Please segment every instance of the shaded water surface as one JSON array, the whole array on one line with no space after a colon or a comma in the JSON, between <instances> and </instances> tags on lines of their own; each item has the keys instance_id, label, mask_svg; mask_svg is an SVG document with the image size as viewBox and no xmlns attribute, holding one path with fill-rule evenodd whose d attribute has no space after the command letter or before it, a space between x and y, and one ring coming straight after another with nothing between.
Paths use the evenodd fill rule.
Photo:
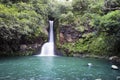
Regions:
<instances>
[{"instance_id":1,"label":"shaded water surface","mask_svg":"<svg viewBox=\"0 0 120 80\"><path fill-rule=\"evenodd\" d=\"M107 60L98 59L84 58L85 59L70 57L44 57L32 56L30 57L23 57L5 58L1 58L0 61L0 80L93 80L97 79L108 80L118 80L116 79L120 77L120 71L118 70L112 70L110 66L111 66L111 62L110 64ZM88 68L87 63L91 63L94 65Z\"/></svg>"}]
</instances>

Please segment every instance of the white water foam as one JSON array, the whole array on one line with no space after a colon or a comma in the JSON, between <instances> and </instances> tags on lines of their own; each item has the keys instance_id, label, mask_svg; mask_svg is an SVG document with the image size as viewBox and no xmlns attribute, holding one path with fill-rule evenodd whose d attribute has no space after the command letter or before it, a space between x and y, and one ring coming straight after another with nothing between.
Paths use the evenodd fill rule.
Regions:
<instances>
[{"instance_id":1,"label":"white water foam","mask_svg":"<svg viewBox=\"0 0 120 80\"><path fill-rule=\"evenodd\" d=\"M42 47L40 55L37 56L55 56L54 53L54 41L53 28L53 21L49 21L50 27L49 35L50 33L49 37L50 36L49 38L49 42L44 43Z\"/></svg>"}]
</instances>

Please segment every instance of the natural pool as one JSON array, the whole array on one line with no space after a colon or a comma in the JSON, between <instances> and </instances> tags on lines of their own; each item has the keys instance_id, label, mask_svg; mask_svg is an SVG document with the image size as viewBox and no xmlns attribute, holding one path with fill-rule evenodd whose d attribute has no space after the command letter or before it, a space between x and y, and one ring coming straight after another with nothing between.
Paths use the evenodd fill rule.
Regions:
<instances>
[{"instance_id":1,"label":"natural pool","mask_svg":"<svg viewBox=\"0 0 120 80\"><path fill-rule=\"evenodd\" d=\"M117 80L118 77L120 77L120 70L112 70L111 67L111 63L106 60L100 59L84 58L66 57L45 57L31 56L29 57L23 57L5 58L1 58L0 61L0 80L93 80L97 79L106 80ZM91 63L94 65L88 68L87 63Z\"/></svg>"}]
</instances>

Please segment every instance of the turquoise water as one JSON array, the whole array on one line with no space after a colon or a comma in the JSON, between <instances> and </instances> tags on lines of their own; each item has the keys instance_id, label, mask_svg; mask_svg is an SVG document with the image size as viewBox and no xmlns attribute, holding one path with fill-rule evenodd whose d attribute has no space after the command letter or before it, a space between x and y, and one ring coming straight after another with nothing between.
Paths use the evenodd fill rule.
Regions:
<instances>
[{"instance_id":1,"label":"turquoise water","mask_svg":"<svg viewBox=\"0 0 120 80\"><path fill-rule=\"evenodd\" d=\"M0 61L0 80L93 80L97 79L106 80L117 80L118 77L120 77L120 70L112 70L110 66L111 66L111 62L110 64L107 60L98 59L84 58L85 59L80 58L70 57L44 57L32 56L30 57L23 57L5 58L1 58ZM88 68L87 63L91 63L94 65Z\"/></svg>"}]
</instances>

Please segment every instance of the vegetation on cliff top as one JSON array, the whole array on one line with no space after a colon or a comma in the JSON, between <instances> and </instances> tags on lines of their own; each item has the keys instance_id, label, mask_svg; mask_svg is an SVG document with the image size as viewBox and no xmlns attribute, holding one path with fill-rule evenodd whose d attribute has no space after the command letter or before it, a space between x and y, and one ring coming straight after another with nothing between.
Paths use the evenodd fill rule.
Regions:
<instances>
[{"instance_id":1,"label":"vegetation on cliff top","mask_svg":"<svg viewBox=\"0 0 120 80\"><path fill-rule=\"evenodd\" d=\"M44 1L35 0L37 1L23 0L1 0L0 3L0 51L3 52L8 52L5 54L8 54L19 51L20 49L20 45L23 44L27 44L36 43L34 42L38 37L43 38L44 41L46 37L43 31L43 26L44 28L47 24L46 25L47 15L47 3L43 0ZM40 43L42 42L37 42Z\"/></svg>"},{"instance_id":2,"label":"vegetation on cliff top","mask_svg":"<svg viewBox=\"0 0 120 80\"><path fill-rule=\"evenodd\" d=\"M69 11L70 14L73 14L67 18L72 17L72 18L66 20L66 22L63 18L64 21L62 22L61 20L61 24L63 24L73 26L76 30L81 32L82 34L82 36L76 41L71 43L71 42L66 43L61 45L59 43L58 45L65 51L62 51L66 54L67 51L67 54L72 55L77 53L78 54L82 54L86 53L98 55L105 55L109 56L114 55L120 55L120 47L119 49L120 41L120 6L120 1L118 0L95 0L97 1L91 0L75 0L77 1L73 1L73 5L72 6L73 8L71 12ZM67 13L66 15L63 16L67 16ZM73 34L71 33L70 33L71 35ZM69 22L71 23L68 23Z\"/></svg>"}]
</instances>

